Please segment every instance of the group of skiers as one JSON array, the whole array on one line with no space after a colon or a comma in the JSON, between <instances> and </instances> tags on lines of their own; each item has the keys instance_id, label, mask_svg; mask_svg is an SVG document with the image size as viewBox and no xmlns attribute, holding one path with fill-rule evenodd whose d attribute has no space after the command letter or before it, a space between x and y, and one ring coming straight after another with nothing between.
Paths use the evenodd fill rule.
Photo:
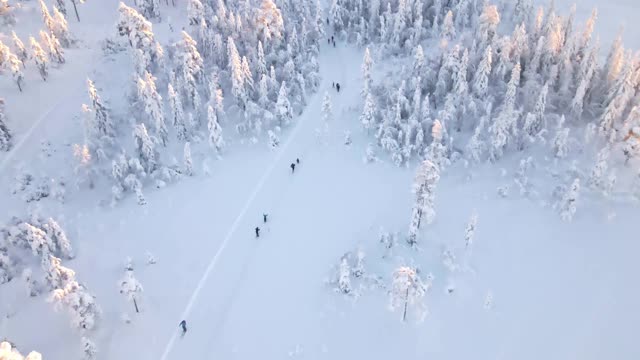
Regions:
<instances>
[{"instance_id":1,"label":"group of skiers","mask_svg":"<svg viewBox=\"0 0 640 360\"><path fill-rule=\"evenodd\" d=\"M290 165L291 171L292 169L292 175L295 171L295 167L300 164L300 162L299 158L296 158L295 162L292 162ZM260 229L258 226L255 228L255 232L256 238L260 237ZM267 220L268 214L264 213L263 216L263 223L267 223Z\"/></svg>"},{"instance_id":2,"label":"group of skiers","mask_svg":"<svg viewBox=\"0 0 640 360\"><path fill-rule=\"evenodd\" d=\"M328 44L333 44L334 49L336 46L335 40L333 34L331 37L326 40L328 40Z\"/></svg>"}]
</instances>

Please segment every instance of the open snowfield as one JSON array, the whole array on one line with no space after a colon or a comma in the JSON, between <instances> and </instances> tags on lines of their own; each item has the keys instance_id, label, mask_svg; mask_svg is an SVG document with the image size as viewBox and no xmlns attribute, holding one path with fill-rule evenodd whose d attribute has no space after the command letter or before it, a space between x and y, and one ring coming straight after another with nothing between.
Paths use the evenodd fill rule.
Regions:
<instances>
[{"instance_id":1,"label":"open snowfield","mask_svg":"<svg viewBox=\"0 0 640 360\"><path fill-rule=\"evenodd\" d=\"M607 198L596 192L582 192L573 222L562 222L549 199L554 187L565 180L567 167L541 155L529 177L536 193L526 197L519 194L513 179L521 157L508 155L498 163L466 168L460 160L443 171L436 193L436 221L423 230L417 250L407 247L404 240L414 195L410 192L418 161L397 168L383 151L376 151L380 161L364 163L366 145L376 140L360 126L363 49L339 39L335 48L320 41L318 91L308 97L306 107L280 135L280 147L270 149L265 135L254 144L237 136L231 123L222 123L228 145L220 158L204 144L193 149L194 175L161 189L145 189L146 206L139 206L131 192L116 206L110 207L109 181L97 180L95 189L74 189L72 145L84 141L79 105L87 103L86 78L92 78L115 113L124 116L133 67L126 53L104 56L100 41L116 32L118 0L89 0L80 6L81 24L69 16L69 29L79 41L76 47L66 51L66 63L51 70L49 81L42 83L34 67L25 71L25 90L19 93L9 74L0 72L0 97L6 100L6 114L15 139L12 151L0 153L0 224L33 211L56 218L65 229L77 256L65 262L96 298L103 314L91 336L98 349L97 359L175 360L180 359L471 359L639 359L640 347L637 338L640 296L636 278L640 271L638 233L639 205L617 191ZM24 354L35 349L47 360L82 359L81 332L71 327L65 311L54 311L45 294L31 298L19 277L0 286L0 340L11 340ZM626 48L640 49L639 6L633 0L579 1L576 22L583 23L595 6L600 10L596 30L604 56L622 24ZM404 265L418 268L423 278L430 272L435 279L424 300L429 313L422 323L417 321L412 306L404 323L401 311L388 311L389 289L394 269ZM27 204L13 189L16 176L27 167L37 176L68 180L69 190L64 204L50 198ZM335 269L345 252L365 252L364 273L380 280L385 287L369 286L362 280L352 281L357 297L335 292ZM23 38L42 28L36 1L23 1L15 27L0 27L0 40L9 42L12 28ZM127 257L131 257L144 292L139 297L140 314L134 312L133 304L118 292ZM319 137L324 92L330 94L334 114L327 137ZM176 30L186 23L185 5L178 1L178 9L161 4ZM160 43L175 42L180 36L170 31L167 19L152 26ZM472 251L465 249L465 227L474 212L479 218ZM381 228L401 235L391 254L379 240ZM392 59L375 58L375 80L396 64ZM444 249L454 252L458 268L451 272L443 262ZM183 148L177 142L166 151L181 161ZM497 187L510 185L508 197L498 196ZM557 0L558 13L566 14L570 5ZM177 323L186 319L188 330L183 337ZM147 265L147 253L152 253L158 263ZM297 158L301 161L293 173L289 166ZM332 81L343 85L339 93L332 88ZM351 133L352 144L345 144L345 132ZM128 313L132 323L123 322L123 313ZM255 237L254 227L261 227L260 238Z\"/></svg>"}]
</instances>

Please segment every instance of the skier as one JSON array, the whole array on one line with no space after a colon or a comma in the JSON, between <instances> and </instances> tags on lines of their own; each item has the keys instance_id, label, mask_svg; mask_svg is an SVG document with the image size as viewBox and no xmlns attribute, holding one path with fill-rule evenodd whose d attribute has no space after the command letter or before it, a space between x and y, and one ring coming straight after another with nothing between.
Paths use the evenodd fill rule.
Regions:
<instances>
[{"instance_id":1,"label":"skier","mask_svg":"<svg viewBox=\"0 0 640 360\"><path fill-rule=\"evenodd\" d=\"M340 90L340 84L338 83L336 83L336 88L338 93Z\"/></svg>"},{"instance_id":2,"label":"skier","mask_svg":"<svg viewBox=\"0 0 640 360\"><path fill-rule=\"evenodd\" d=\"M332 34L331 39L331 40L334 44L335 42L334 37Z\"/></svg>"},{"instance_id":3,"label":"skier","mask_svg":"<svg viewBox=\"0 0 640 360\"><path fill-rule=\"evenodd\" d=\"M300 161L298 157L296 160L297 165L298 164L300 164Z\"/></svg>"},{"instance_id":4,"label":"skier","mask_svg":"<svg viewBox=\"0 0 640 360\"><path fill-rule=\"evenodd\" d=\"M333 41L333 42L333 46L335 49L336 45L335 41Z\"/></svg>"},{"instance_id":5,"label":"skier","mask_svg":"<svg viewBox=\"0 0 640 360\"><path fill-rule=\"evenodd\" d=\"M291 163L290 168L291 166L292 172L293 174L295 170L295 163Z\"/></svg>"},{"instance_id":6,"label":"skier","mask_svg":"<svg viewBox=\"0 0 640 360\"><path fill-rule=\"evenodd\" d=\"M326 39L328 40L328 44L331 44L331 42L330 38Z\"/></svg>"},{"instance_id":7,"label":"skier","mask_svg":"<svg viewBox=\"0 0 640 360\"><path fill-rule=\"evenodd\" d=\"M335 82L332 82L332 88L335 88Z\"/></svg>"},{"instance_id":8,"label":"skier","mask_svg":"<svg viewBox=\"0 0 640 360\"><path fill-rule=\"evenodd\" d=\"M255 228L256 237L258 238L259 236L260 228L258 227Z\"/></svg>"},{"instance_id":9,"label":"skier","mask_svg":"<svg viewBox=\"0 0 640 360\"><path fill-rule=\"evenodd\" d=\"M266 223L267 221L267 215L269 214L263 214L263 222Z\"/></svg>"},{"instance_id":10,"label":"skier","mask_svg":"<svg viewBox=\"0 0 640 360\"><path fill-rule=\"evenodd\" d=\"M327 24L329 24L329 18L327 18L326 21Z\"/></svg>"},{"instance_id":11,"label":"skier","mask_svg":"<svg viewBox=\"0 0 640 360\"><path fill-rule=\"evenodd\" d=\"M187 321L183 320L179 323L179 325L182 329L182 336L184 336L184 335L187 331L186 322Z\"/></svg>"}]
</instances>

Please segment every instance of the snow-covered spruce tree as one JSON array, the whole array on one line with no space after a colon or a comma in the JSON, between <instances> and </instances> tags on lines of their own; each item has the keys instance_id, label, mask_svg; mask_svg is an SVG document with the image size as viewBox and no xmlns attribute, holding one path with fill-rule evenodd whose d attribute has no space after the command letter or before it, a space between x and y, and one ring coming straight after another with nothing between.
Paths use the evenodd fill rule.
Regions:
<instances>
[{"instance_id":1,"label":"snow-covered spruce tree","mask_svg":"<svg viewBox=\"0 0 640 360\"><path fill-rule=\"evenodd\" d=\"M477 225L478 218L477 214L473 213L469 221L465 230L465 248L469 249L472 246L474 238Z\"/></svg>"},{"instance_id":2,"label":"snow-covered spruce tree","mask_svg":"<svg viewBox=\"0 0 640 360\"><path fill-rule=\"evenodd\" d=\"M365 50L362 67L361 67L363 78L363 87L362 94L365 99L369 93L372 86L371 70L372 70L373 63L368 46Z\"/></svg>"},{"instance_id":3,"label":"snow-covered spruce tree","mask_svg":"<svg viewBox=\"0 0 640 360\"><path fill-rule=\"evenodd\" d=\"M83 360L96 360L97 358L97 350L95 344L88 338L83 336L81 340L83 345L83 353L84 355ZM71 1L75 1L77 0L73 0Z\"/></svg>"},{"instance_id":4,"label":"snow-covered spruce tree","mask_svg":"<svg viewBox=\"0 0 640 360\"><path fill-rule=\"evenodd\" d=\"M479 18L478 32L477 33L479 37L479 46L481 49L491 45L493 41L497 34L497 28L500 21L500 15L496 5L487 5L484 6L482 13Z\"/></svg>"},{"instance_id":5,"label":"snow-covered spruce tree","mask_svg":"<svg viewBox=\"0 0 640 360\"><path fill-rule=\"evenodd\" d=\"M182 40L176 44L176 58L178 62L178 66L177 73L180 79L179 80L183 87L182 91L189 104L193 105L194 108L197 112L199 108L199 101L194 100L199 97L198 86L203 80L203 60L197 48L196 43L184 30L182 33Z\"/></svg>"},{"instance_id":6,"label":"snow-covered spruce tree","mask_svg":"<svg viewBox=\"0 0 640 360\"><path fill-rule=\"evenodd\" d=\"M286 84L283 80L280 88L277 99L275 112L280 127L285 126L290 124L293 118L293 111L290 103L288 98L288 94Z\"/></svg>"},{"instance_id":7,"label":"snow-covered spruce tree","mask_svg":"<svg viewBox=\"0 0 640 360\"><path fill-rule=\"evenodd\" d=\"M234 41L230 36L227 43L227 49L232 87L231 91L235 98L239 108L244 109L249 95L246 92L244 73L242 69L242 61Z\"/></svg>"},{"instance_id":8,"label":"snow-covered spruce tree","mask_svg":"<svg viewBox=\"0 0 640 360\"><path fill-rule=\"evenodd\" d=\"M368 93L365 99L364 108L362 113L360 117L360 121L363 126L368 132L376 126L376 118L375 116L376 112L376 108L375 101L372 95Z\"/></svg>"},{"instance_id":9,"label":"snow-covered spruce tree","mask_svg":"<svg viewBox=\"0 0 640 360\"><path fill-rule=\"evenodd\" d=\"M272 0L263 0L260 8L258 11L256 25L259 38L267 48L276 49L279 47L284 35L284 23L281 11Z\"/></svg>"},{"instance_id":10,"label":"snow-covered spruce tree","mask_svg":"<svg viewBox=\"0 0 640 360\"><path fill-rule=\"evenodd\" d=\"M12 31L12 39L14 48L17 56L23 64L29 59L29 54L24 44L14 31ZM2 60L0 60L0 67L2 67ZM0 55L0 59L4 58L2 57L4 56ZM2 50L0 50L0 53L2 53ZM1 48L3 46L1 45L0 45Z\"/></svg>"},{"instance_id":11,"label":"snow-covered spruce tree","mask_svg":"<svg viewBox=\"0 0 640 360\"><path fill-rule=\"evenodd\" d=\"M423 283L418 274L415 268L403 266L393 271L393 278L391 286L389 307L391 311L402 310L402 321L406 321L408 308L411 304L416 313L416 317L419 322L423 321L428 314L426 306L424 303L424 297L431 287L433 277L431 274L427 275L427 282Z\"/></svg>"},{"instance_id":12,"label":"snow-covered spruce tree","mask_svg":"<svg viewBox=\"0 0 640 360\"><path fill-rule=\"evenodd\" d=\"M34 37L29 38L31 48L34 58L37 67L40 75L43 80L46 81L49 73L48 68L48 59L46 54L40 45Z\"/></svg>"},{"instance_id":13,"label":"snow-covered spruce tree","mask_svg":"<svg viewBox=\"0 0 640 360\"><path fill-rule=\"evenodd\" d=\"M191 149L190 142L187 141L185 144L183 153L184 163L184 173L188 176L193 176L193 163L191 155Z\"/></svg>"},{"instance_id":14,"label":"snow-covered spruce tree","mask_svg":"<svg viewBox=\"0 0 640 360\"><path fill-rule=\"evenodd\" d=\"M12 345L9 341L2 341L0 344L0 359L5 360L42 360L42 356L40 353L33 351L31 352L25 357L14 347Z\"/></svg>"},{"instance_id":15,"label":"snow-covered spruce tree","mask_svg":"<svg viewBox=\"0 0 640 360\"><path fill-rule=\"evenodd\" d=\"M188 0L187 7L187 17L189 21L189 25L194 26L200 25L201 20L205 19L206 15L205 14L205 8L200 0Z\"/></svg>"},{"instance_id":16,"label":"snow-covered spruce tree","mask_svg":"<svg viewBox=\"0 0 640 360\"><path fill-rule=\"evenodd\" d=\"M152 139L149 135L145 126L143 123L139 123L134 127L134 131L133 133L136 151L141 163L148 174L152 173L157 169L158 165L157 159L158 155L155 149L154 141Z\"/></svg>"},{"instance_id":17,"label":"snow-covered spruce tree","mask_svg":"<svg viewBox=\"0 0 640 360\"><path fill-rule=\"evenodd\" d=\"M176 92L170 83L168 86L168 97L172 124L176 132L177 139L182 141L187 140L188 134L187 127L185 122L184 109L180 97Z\"/></svg>"},{"instance_id":18,"label":"snow-covered spruce tree","mask_svg":"<svg viewBox=\"0 0 640 360\"><path fill-rule=\"evenodd\" d=\"M530 139L534 139L546 126L545 115L546 105L549 85L547 82L541 89L536 102L532 116L527 116L524 125L524 129L525 135L529 137Z\"/></svg>"},{"instance_id":19,"label":"snow-covered spruce tree","mask_svg":"<svg viewBox=\"0 0 640 360\"><path fill-rule=\"evenodd\" d=\"M7 151L11 149L12 145L12 136L10 131L7 125L7 117L5 113L5 100L2 98L0 98L0 151Z\"/></svg>"},{"instance_id":20,"label":"snow-covered spruce tree","mask_svg":"<svg viewBox=\"0 0 640 360\"><path fill-rule=\"evenodd\" d=\"M150 19L160 19L160 11L159 0L136 0L135 2L140 12L145 18Z\"/></svg>"},{"instance_id":21,"label":"snow-covered spruce tree","mask_svg":"<svg viewBox=\"0 0 640 360\"><path fill-rule=\"evenodd\" d=\"M168 131L165 123L164 104L161 97L156 88L155 79L149 72L145 72L144 78L138 78L138 96L144 104L144 110L149 120L154 126L156 137L163 146L166 146L168 141Z\"/></svg>"},{"instance_id":22,"label":"snow-covered spruce tree","mask_svg":"<svg viewBox=\"0 0 640 360\"><path fill-rule=\"evenodd\" d=\"M604 178L608 169L608 165L610 150L606 145L598 152L596 162L590 173L589 184L591 187L599 189L604 189Z\"/></svg>"},{"instance_id":23,"label":"snow-covered spruce tree","mask_svg":"<svg viewBox=\"0 0 640 360\"><path fill-rule=\"evenodd\" d=\"M567 191L563 196L559 205L560 215L563 221L571 221L576 211L576 204L579 196L580 186L580 181L577 177L573 182L570 187Z\"/></svg>"},{"instance_id":24,"label":"snow-covered spruce tree","mask_svg":"<svg viewBox=\"0 0 640 360\"><path fill-rule=\"evenodd\" d=\"M209 132L208 141L210 146L215 149L219 154L225 146L225 143L222 134L222 129L217 119L217 115L215 111L212 106L208 106L207 110L208 118L208 128Z\"/></svg>"},{"instance_id":25,"label":"snow-covered spruce tree","mask_svg":"<svg viewBox=\"0 0 640 360\"><path fill-rule=\"evenodd\" d=\"M489 75L491 74L492 66L492 49L489 44L486 49L476 71L475 76L473 82L473 88L474 92L478 98L482 99L486 96L489 83Z\"/></svg>"},{"instance_id":26,"label":"snow-covered spruce tree","mask_svg":"<svg viewBox=\"0 0 640 360\"><path fill-rule=\"evenodd\" d=\"M280 141L276 134L273 131L269 130L268 129L269 147L273 150L274 150L280 145Z\"/></svg>"},{"instance_id":27,"label":"snow-covered spruce tree","mask_svg":"<svg viewBox=\"0 0 640 360\"><path fill-rule=\"evenodd\" d=\"M344 294L348 294L352 292L350 280L351 273L351 269L349 265L347 255L342 257L341 262L339 267L338 284L338 290Z\"/></svg>"},{"instance_id":28,"label":"snow-covered spruce tree","mask_svg":"<svg viewBox=\"0 0 640 360\"><path fill-rule=\"evenodd\" d=\"M224 119L225 114L224 105L224 98L222 89L220 88L218 76L216 73L211 75L209 83L209 100L208 105L213 107L216 112L218 119Z\"/></svg>"},{"instance_id":29,"label":"snow-covered spruce tree","mask_svg":"<svg viewBox=\"0 0 640 360\"><path fill-rule=\"evenodd\" d=\"M95 128L95 135L100 139L107 137L110 138L114 136L114 126L109 114L109 109L102 100L92 80L88 79L87 83L89 98L91 102L91 108L95 117L93 125Z\"/></svg>"},{"instance_id":30,"label":"snow-covered spruce tree","mask_svg":"<svg viewBox=\"0 0 640 360\"><path fill-rule=\"evenodd\" d=\"M569 147L568 149L569 143L569 127L563 127L561 124L558 128L555 136L552 143L553 147L554 156L561 159L566 157L568 153ZM564 123L563 119L560 123ZM564 114L561 118L564 119Z\"/></svg>"},{"instance_id":31,"label":"snow-covered spruce tree","mask_svg":"<svg viewBox=\"0 0 640 360\"><path fill-rule=\"evenodd\" d=\"M491 136L491 149L490 156L491 160L496 161L502 157L505 148L509 142L510 134L516 123L518 117L518 113L515 109L516 93L520 78L520 65L519 63L514 66L512 71L511 78L508 84L500 113L494 120L494 122L489 128Z\"/></svg>"},{"instance_id":32,"label":"snow-covered spruce tree","mask_svg":"<svg viewBox=\"0 0 640 360\"><path fill-rule=\"evenodd\" d=\"M79 329L86 330L92 330L95 326L100 314L100 310L96 303L93 295L91 295L83 285L74 280L70 280L63 288L59 288L53 291L50 300L55 304L57 309L64 308L68 311L71 316L71 321L73 326Z\"/></svg>"},{"instance_id":33,"label":"snow-covered spruce tree","mask_svg":"<svg viewBox=\"0 0 640 360\"><path fill-rule=\"evenodd\" d=\"M412 211L411 220L407 242L413 246L417 244L417 238L419 229L421 224L423 216L427 224L432 223L435 217L434 200L435 202L435 189L440 178L440 171L437 165L427 158L420 166L416 175L412 189L415 199Z\"/></svg>"},{"instance_id":34,"label":"snow-covered spruce tree","mask_svg":"<svg viewBox=\"0 0 640 360\"><path fill-rule=\"evenodd\" d=\"M139 313L138 300L139 294L143 292L143 288L139 281L134 277L133 270L127 270L123 278L119 283L120 293L124 295L129 300L133 302L136 312Z\"/></svg>"},{"instance_id":35,"label":"snow-covered spruce tree","mask_svg":"<svg viewBox=\"0 0 640 360\"><path fill-rule=\"evenodd\" d=\"M482 138L482 135L485 131L486 124L487 120L491 115L492 104L490 103L487 107L486 111L486 115L481 117L476 127L472 136L467 144L466 149L466 153L468 154L468 158L474 162L479 163L486 148L485 143Z\"/></svg>"},{"instance_id":36,"label":"snow-covered spruce tree","mask_svg":"<svg viewBox=\"0 0 640 360\"><path fill-rule=\"evenodd\" d=\"M0 285L8 282L12 280L14 275L14 264L11 258L8 256L6 248L0 248Z\"/></svg>"},{"instance_id":37,"label":"snow-covered spruce tree","mask_svg":"<svg viewBox=\"0 0 640 360\"><path fill-rule=\"evenodd\" d=\"M37 282L33 277L33 273L31 269L29 268L25 268L27 269L24 269L21 275L21 279L26 287L27 293L30 297L34 297L40 294L40 291L39 286Z\"/></svg>"},{"instance_id":38,"label":"snow-covered spruce tree","mask_svg":"<svg viewBox=\"0 0 640 360\"><path fill-rule=\"evenodd\" d=\"M9 0L0 0L0 20L3 24L8 25L15 25L16 21L15 15L14 12L14 7L9 4Z\"/></svg>"},{"instance_id":39,"label":"snow-covered spruce tree","mask_svg":"<svg viewBox=\"0 0 640 360\"><path fill-rule=\"evenodd\" d=\"M126 36L132 49L132 53L138 69L152 72L162 66L163 51L161 46L155 39L153 32L151 23L134 9L121 2L119 6L119 19L117 25L118 33L122 36Z\"/></svg>"},{"instance_id":40,"label":"snow-covered spruce tree","mask_svg":"<svg viewBox=\"0 0 640 360\"><path fill-rule=\"evenodd\" d=\"M325 123L326 124L330 123L333 119L333 112L332 107L331 98L328 92L325 92L325 94L323 98L322 109L322 118Z\"/></svg>"},{"instance_id":41,"label":"snow-covered spruce tree","mask_svg":"<svg viewBox=\"0 0 640 360\"><path fill-rule=\"evenodd\" d=\"M43 0L39 0L40 9L42 17L43 22L47 30L51 33L55 33L56 29L55 28L55 23L53 18L51 15L47 6Z\"/></svg>"}]
</instances>

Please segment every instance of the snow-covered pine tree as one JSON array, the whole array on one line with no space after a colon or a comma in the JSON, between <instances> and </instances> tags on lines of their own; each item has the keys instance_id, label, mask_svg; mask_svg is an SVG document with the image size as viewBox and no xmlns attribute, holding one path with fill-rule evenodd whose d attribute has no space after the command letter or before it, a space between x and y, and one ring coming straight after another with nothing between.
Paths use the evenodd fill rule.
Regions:
<instances>
[{"instance_id":1,"label":"snow-covered pine tree","mask_svg":"<svg viewBox=\"0 0 640 360\"><path fill-rule=\"evenodd\" d=\"M222 129L217 119L217 115L215 111L212 106L208 106L207 110L208 118L208 125L209 135L208 140L211 147L216 149L217 152L220 153L224 147L225 143L223 139L222 133Z\"/></svg>"},{"instance_id":2,"label":"snow-covered pine tree","mask_svg":"<svg viewBox=\"0 0 640 360\"><path fill-rule=\"evenodd\" d=\"M224 99L223 92L219 85L218 75L214 73L211 75L209 83L209 100L208 105L213 107L216 112L218 119L224 119L225 114L224 105Z\"/></svg>"},{"instance_id":3,"label":"snow-covered pine tree","mask_svg":"<svg viewBox=\"0 0 640 360\"><path fill-rule=\"evenodd\" d=\"M176 133L177 139L182 141L187 140L188 136L187 128L185 122L184 109L180 97L176 92L171 84L168 84L168 97L172 124L175 129Z\"/></svg>"},{"instance_id":4,"label":"snow-covered pine tree","mask_svg":"<svg viewBox=\"0 0 640 360\"><path fill-rule=\"evenodd\" d=\"M47 234L51 239L56 246L57 251L59 254L67 259L73 259L75 256L71 245L69 240L61 226L52 218L48 218L44 224L43 223L43 228Z\"/></svg>"},{"instance_id":5,"label":"snow-covered pine tree","mask_svg":"<svg viewBox=\"0 0 640 360\"><path fill-rule=\"evenodd\" d=\"M51 290L62 288L69 282L74 280L75 276L75 272L72 270L61 265L61 260L55 256L48 254L44 254L41 259L41 264L42 268L45 273L45 279L48 285Z\"/></svg>"},{"instance_id":6,"label":"snow-covered pine tree","mask_svg":"<svg viewBox=\"0 0 640 360\"><path fill-rule=\"evenodd\" d=\"M159 0L135 0L136 4L139 10L144 17L148 19L160 19L160 13Z\"/></svg>"},{"instance_id":7,"label":"snow-covered pine tree","mask_svg":"<svg viewBox=\"0 0 640 360\"><path fill-rule=\"evenodd\" d=\"M139 313L139 309L138 304L139 294L143 292L143 288L139 281L134 277L133 270L126 270L123 279L119 283L120 293L127 297L127 299L133 302L136 312Z\"/></svg>"},{"instance_id":8,"label":"snow-covered pine tree","mask_svg":"<svg viewBox=\"0 0 640 360\"><path fill-rule=\"evenodd\" d=\"M511 74L511 78L508 84L504 98L501 111L489 128L491 136L491 159L495 161L502 157L505 148L509 141L510 133L514 129L518 117L518 113L515 109L516 96L520 78L520 65L518 62L514 67Z\"/></svg>"},{"instance_id":9,"label":"snow-covered pine tree","mask_svg":"<svg viewBox=\"0 0 640 360\"><path fill-rule=\"evenodd\" d=\"M82 330L92 330L95 326L101 311L95 302L95 298L87 290L83 285L72 279L62 288L55 289L51 296L50 301L55 303L57 309L65 307L70 314L72 325Z\"/></svg>"},{"instance_id":10,"label":"snow-covered pine tree","mask_svg":"<svg viewBox=\"0 0 640 360\"><path fill-rule=\"evenodd\" d=\"M53 8L54 16L54 23L55 31L50 31L50 35L58 39L60 43L63 47L69 47L73 41L71 35L69 31L67 22L65 16L55 7Z\"/></svg>"},{"instance_id":11,"label":"snow-covered pine tree","mask_svg":"<svg viewBox=\"0 0 640 360\"><path fill-rule=\"evenodd\" d=\"M230 69L230 73L232 85L231 91L234 96L239 107L243 110L248 99L248 95L246 92L244 73L242 69L242 61L234 41L230 36L227 43L228 62Z\"/></svg>"},{"instance_id":12,"label":"snow-covered pine tree","mask_svg":"<svg viewBox=\"0 0 640 360\"><path fill-rule=\"evenodd\" d=\"M51 35L43 31L40 31L40 37L41 41L46 47L49 53L50 60L57 62L58 64L62 64L65 62L64 53L59 41L53 34Z\"/></svg>"},{"instance_id":13,"label":"snow-covered pine tree","mask_svg":"<svg viewBox=\"0 0 640 360\"><path fill-rule=\"evenodd\" d=\"M196 99L199 95L197 87L199 83L203 80L203 60L197 49L197 45L190 35L184 31L182 33L182 40L176 44L177 52L176 57L178 61L179 71L177 72L180 77L180 82L184 87L183 92L185 95L187 100L194 108L197 112L199 109L198 102Z\"/></svg>"},{"instance_id":14,"label":"snow-covered pine tree","mask_svg":"<svg viewBox=\"0 0 640 360\"><path fill-rule=\"evenodd\" d=\"M500 22L500 15L497 6L485 3L482 13L478 19L479 23L479 28L477 33L479 37L479 49L485 48L493 43L495 36L496 38L498 25ZM506 52L506 49L502 50Z\"/></svg>"},{"instance_id":15,"label":"snow-covered pine tree","mask_svg":"<svg viewBox=\"0 0 640 360\"><path fill-rule=\"evenodd\" d=\"M529 137L534 138L546 127L545 115L546 105L549 85L547 82L541 89L534 107L533 114L532 112L533 117L530 118L528 117L524 125L524 131Z\"/></svg>"},{"instance_id":16,"label":"snow-covered pine tree","mask_svg":"<svg viewBox=\"0 0 640 360\"><path fill-rule=\"evenodd\" d=\"M14 31L12 31L12 39L15 51L16 51L16 55L20 61L24 64L29 58L29 54L24 44ZM0 59L4 58L1 54L3 50L0 50ZM2 65L3 60L0 60L0 67L2 67L3 63ZM1 45L0 45L1 48L3 46Z\"/></svg>"},{"instance_id":17,"label":"snow-covered pine tree","mask_svg":"<svg viewBox=\"0 0 640 360\"><path fill-rule=\"evenodd\" d=\"M155 147L154 142L148 133L144 123L139 123L134 128L133 136L138 157L146 172L149 174L153 173L158 167L157 157L158 157Z\"/></svg>"},{"instance_id":18,"label":"snow-covered pine tree","mask_svg":"<svg viewBox=\"0 0 640 360\"><path fill-rule=\"evenodd\" d=\"M29 39L34 59L40 75L43 80L46 81L49 73L48 70L48 59L46 54L40 45L34 37L30 37Z\"/></svg>"},{"instance_id":19,"label":"snow-covered pine tree","mask_svg":"<svg viewBox=\"0 0 640 360\"><path fill-rule=\"evenodd\" d=\"M7 117L5 113L5 100L2 98L0 98L0 151L9 151L12 146L12 136L10 131L7 125Z\"/></svg>"},{"instance_id":20,"label":"snow-covered pine tree","mask_svg":"<svg viewBox=\"0 0 640 360\"><path fill-rule=\"evenodd\" d=\"M152 71L162 66L161 62L163 57L163 49L155 39L151 23L134 9L121 2L119 6L119 20L117 24L117 28L120 35L127 37L130 45L135 51L132 52L138 65L138 69Z\"/></svg>"},{"instance_id":21,"label":"snow-covered pine tree","mask_svg":"<svg viewBox=\"0 0 640 360\"><path fill-rule=\"evenodd\" d=\"M450 9L445 16L441 27L441 32L440 36L442 39L449 40L453 40L456 36L456 31L453 19L453 13Z\"/></svg>"},{"instance_id":22,"label":"snow-covered pine tree","mask_svg":"<svg viewBox=\"0 0 640 360\"><path fill-rule=\"evenodd\" d=\"M396 269L393 273L393 278L391 286L389 307L391 311L402 310L402 321L406 321L408 309L409 305L413 306L416 312L416 317L418 321L422 321L427 316L428 312L423 299L430 288L433 277L430 273L427 277L427 282L425 285L420 278L415 268L403 266Z\"/></svg>"},{"instance_id":23,"label":"snow-covered pine tree","mask_svg":"<svg viewBox=\"0 0 640 360\"><path fill-rule=\"evenodd\" d=\"M573 182L570 187L567 191L563 196L559 205L560 215L563 221L571 221L576 211L576 204L579 196L580 186L580 181L577 177Z\"/></svg>"},{"instance_id":24,"label":"snow-covered pine tree","mask_svg":"<svg viewBox=\"0 0 640 360\"><path fill-rule=\"evenodd\" d=\"M21 93L24 82L24 75L22 69L24 66L23 62L19 60L17 56L9 51L8 56L8 60L9 68L12 74L12 77L18 88Z\"/></svg>"},{"instance_id":25,"label":"snow-covered pine tree","mask_svg":"<svg viewBox=\"0 0 640 360\"><path fill-rule=\"evenodd\" d=\"M407 240L410 245L414 246L417 242L418 231L420 227L423 216L427 224L432 223L435 217L434 200L435 202L435 189L440 178L440 171L437 165L428 158L420 165L413 184L412 191L415 196L415 201L413 206L408 238Z\"/></svg>"},{"instance_id":26,"label":"snow-covered pine tree","mask_svg":"<svg viewBox=\"0 0 640 360\"><path fill-rule=\"evenodd\" d=\"M285 30L283 18L281 11L276 5L273 0L263 0L260 8L258 11L256 22L259 39L270 49L276 49L279 47L284 35Z\"/></svg>"},{"instance_id":27,"label":"snow-covered pine tree","mask_svg":"<svg viewBox=\"0 0 640 360\"><path fill-rule=\"evenodd\" d=\"M42 360L42 355L39 353L34 351L30 352L25 358L9 341L2 341L0 344L0 359L5 360ZM1 0L0 3L1 6Z\"/></svg>"},{"instance_id":28,"label":"snow-covered pine tree","mask_svg":"<svg viewBox=\"0 0 640 360\"><path fill-rule=\"evenodd\" d=\"M191 155L191 149L190 142L187 141L185 144L183 153L184 155L184 173L189 176L193 176L193 163Z\"/></svg>"}]
</instances>

